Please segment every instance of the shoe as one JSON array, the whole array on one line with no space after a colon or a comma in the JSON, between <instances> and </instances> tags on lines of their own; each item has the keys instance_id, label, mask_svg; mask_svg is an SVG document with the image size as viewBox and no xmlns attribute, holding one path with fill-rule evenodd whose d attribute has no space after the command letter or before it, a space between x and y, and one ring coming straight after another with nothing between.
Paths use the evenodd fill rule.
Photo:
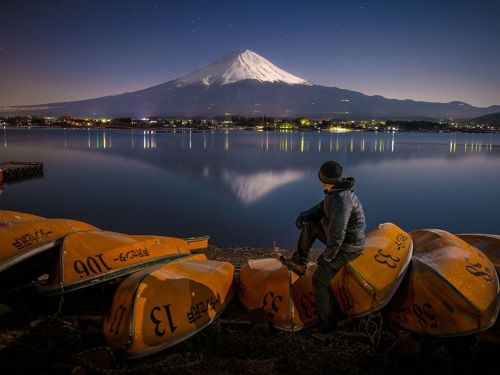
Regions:
<instances>
[{"instance_id":1,"label":"shoe","mask_svg":"<svg viewBox=\"0 0 500 375\"><path fill-rule=\"evenodd\" d=\"M305 264L298 263L292 258L294 257L288 258L283 255L279 255L279 256L278 260L283 264L290 270L296 273L300 276L302 276L306 273L307 269L307 265Z\"/></svg>"}]
</instances>

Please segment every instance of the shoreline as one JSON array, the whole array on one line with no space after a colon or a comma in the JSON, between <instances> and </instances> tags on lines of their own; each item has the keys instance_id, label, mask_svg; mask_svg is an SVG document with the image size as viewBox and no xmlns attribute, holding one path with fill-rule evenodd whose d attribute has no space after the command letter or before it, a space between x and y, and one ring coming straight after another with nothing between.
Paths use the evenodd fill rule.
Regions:
<instances>
[{"instance_id":1,"label":"shoreline","mask_svg":"<svg viewBox=\"0 0 500 375\"><path fill-rule=\"evenodd\" d=\"M258 129L239 127L221 127L207 128L185 127L134 127L118 126L106 127L90 126L92 127L84 126L80 127L74 126L63 127L59 126L26 126L3 126L3 130L18 129L43 129L66 130L97 130L101 131L112 130L129 130L152 131L159 133L195 132L229 131L234 132L247 132L251 131L255 132L294 133L306 132L307 133L315 133L320 132L337 134L360 133L366 133L370 134L377 133L388 133L386 134L401 133L446 134L460 133L467 134L500 134L500 129L488 130L443 130L439 131L431 130L399 130L395 131L373 130L360 130L356 129L345 132L333 132L326 129Z\"/></svg>"}]
</instances>

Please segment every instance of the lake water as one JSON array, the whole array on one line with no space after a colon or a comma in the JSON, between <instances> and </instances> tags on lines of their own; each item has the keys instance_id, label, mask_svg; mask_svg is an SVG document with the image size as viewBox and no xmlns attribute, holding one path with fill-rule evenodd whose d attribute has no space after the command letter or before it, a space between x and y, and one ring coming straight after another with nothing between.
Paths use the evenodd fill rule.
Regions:
<instances>
[{"instance_id":1,"label":"lake water","mask_svg":"<svg viewBox=\"0 0 500 375\"><path fill-rule=\"evenodd\" d=\"M87 222L103 229L132 234L152 234L182 237L210 235L212 244L295 247L298 232L294 225L297 214L319 202L325 196L317 178L317 169L325 160L336 160L344 166L344 175L356 178L356 191L363 204L369 231L386 222L392 222L407 231L424 228L439 228L452 232L479 232L500 234L500 134L422 133L403 133L255 132L251 131L163 132L136 130L92 130L36 129L0 129L0 161L44 161L44 178L6 185L0 197L0 208L26 212L48 217L71 218Z\"/></svg>"}]
</instances>

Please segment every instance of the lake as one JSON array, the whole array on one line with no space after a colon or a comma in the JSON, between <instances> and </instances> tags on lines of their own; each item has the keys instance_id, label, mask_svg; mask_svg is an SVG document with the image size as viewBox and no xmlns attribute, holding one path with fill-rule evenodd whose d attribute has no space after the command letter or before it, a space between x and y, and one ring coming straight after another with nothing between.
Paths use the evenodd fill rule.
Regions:
<instances>
[{"instance_id":1,"label":"lake","mask_svg":"<svg viewBox=\"0 0 500 375\"><path fill-rule=\"evenodd\" d=\"M6 185L0 196L0 209L23 211L47 217L70 218L84 221L103 229L132 234L151 234L182 237L210 235L212 244L227 246L274 246L289 248L295 247L298 232L294 225L297 214L323 199L324 194L317 177L318 168L326 160L336 160L344 166L344 175L355 177L356 191L364 206L368 231L376 228L380 223L391 222L408 231L425 228L440 228L454 233L475 232L500 234L500 134L428 133L368 133L217 131L179 131L175 133L150 130L54 129L0 129L0 161L43 161L45 177Z\"/></svg>"}]
</instances>

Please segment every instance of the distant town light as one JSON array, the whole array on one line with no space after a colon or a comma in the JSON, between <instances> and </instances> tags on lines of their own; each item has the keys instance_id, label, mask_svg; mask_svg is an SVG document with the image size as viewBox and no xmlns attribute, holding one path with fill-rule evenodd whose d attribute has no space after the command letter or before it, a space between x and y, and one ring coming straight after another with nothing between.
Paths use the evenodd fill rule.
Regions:
<instances>
[{"instance_id":1,"label":"distant town light","mask_svg":"<svg viewBox=\"0 0 500 375\"><path fill-rule=\"evenodd\" d=\"M352 130L347 128L336 126L334 126L327 129L331 132L340 133L344 133L349 132Z\"/></svg>"},{"instance_id":2,"label":"distant town light","mask_svg":"<svg viewBox=\"0 0 500 375\"><path fill-rule=\"evenodd\" d=\"M304 126L309 126L310 124L310 120L306 118L302 118L301 120L300 118L300 124Z\"/></svg>"}]
</instances>

